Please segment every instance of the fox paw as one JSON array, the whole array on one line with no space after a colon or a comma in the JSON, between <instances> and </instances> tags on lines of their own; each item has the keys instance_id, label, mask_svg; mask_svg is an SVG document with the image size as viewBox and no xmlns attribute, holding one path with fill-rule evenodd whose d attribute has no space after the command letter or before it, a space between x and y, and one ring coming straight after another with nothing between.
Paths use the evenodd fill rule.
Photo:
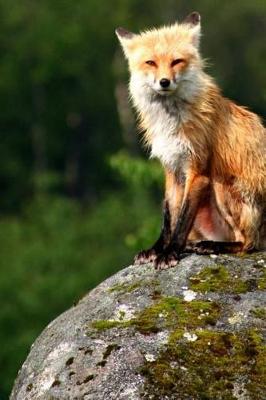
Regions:
<instances>
[{"instance_id":1,"label":"fox paw","mask_svg":"<svg viewBox=\"0 0 266 400\"><path fill-rule=\"evenodd\" d=\"M162 253L162 254L157 257L155 264L155 269L160 270L164 270L173 267L177 265L179 260L179 255L176 251L170 250L172 251Z\"/></svg>"},{"instance_id":2,"label":"fox paw","mask_svg":"<svg viewBox=\"0 0 266 400\"><path fill-rule=\"evenodd\" d=\"M142 251L137 254L134 259L134 265L140 265L148 263L151 263L155 261L157 256L155 249L151 248L152 249L144 250Z\"/></svg>"}]
</instances>

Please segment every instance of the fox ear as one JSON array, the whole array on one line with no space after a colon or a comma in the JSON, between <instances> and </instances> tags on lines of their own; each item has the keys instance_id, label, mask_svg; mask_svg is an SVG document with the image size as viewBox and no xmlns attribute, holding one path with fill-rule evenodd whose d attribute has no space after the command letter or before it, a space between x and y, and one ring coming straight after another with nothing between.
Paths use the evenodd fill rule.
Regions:
<instances>
[{"instance_id":1,"label":"fox ear","mask_svg":"<svg viewBox=\"0 0 266 400\"><path fill-rule=\"evenodd\" d=\"M130 32L125 29L121 27L120 27L116 29L115 32L119 40L121 41L125 39L132 39L135 35L134 33Z\"/></svg>"},{"instance_id":2,"label":"fox ear","mask_svg":"<svg viewBox=\"0 0 266 400\"><path fill-rule=\"evenodd\" d=\"M200 47L199 46L201 31L201 17L199 13L197 12L193 12L190 14L184 19L183 24L189 25L192 35L192 39L193 43L196 47Z\"/></svg>"},{"instance_id":3,"label":"fox ear","mask_svg":"<svg viewBox=\"0 0 266 400\"><path fill-rule=\"evenodd\" d=\"M125 56L128 57L128 52L130 45L131 39L133 39L136 35L133 33L121 27L120 27L116 29L115 32L122 46Z\"/></svg>"},{"instance_id":4,"label":"fox ear","mask_svg":"<svg viewBox=\"0 0 266 400\"><path fill-rule=\"evenodd\" d=\"M195 26L199 24L200 24L201 18L199 13L197 12L193 12L187 16L184 20L183 23L189 24L193 26Z\"/></svg>"}]
</instances>

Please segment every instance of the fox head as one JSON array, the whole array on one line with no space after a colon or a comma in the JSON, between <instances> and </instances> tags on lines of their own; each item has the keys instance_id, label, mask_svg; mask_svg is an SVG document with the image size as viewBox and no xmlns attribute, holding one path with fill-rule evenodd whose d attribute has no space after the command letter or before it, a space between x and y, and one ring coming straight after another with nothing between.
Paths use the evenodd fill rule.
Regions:
<instances>
[{"instance_id":1,"label":"fox head","mask_svg":"<svg viewBox=\"0 0 266 400\"><path fill-rule=\"evenodd\" d=\"M137 34L132 33L122 28L117 28L116 33L121 44L125 55L128 60L131 76L130 87L133 99L137 92L139 95L148 93L163 96L169 96L183 92L185 88L189 90L188 86L195 82L194 76L202 69L202 63L199 52L200 30L200 16L197 12L193 12L181 23L177 23L173 25L147 31Z\"/></svg>"}]
</instances>

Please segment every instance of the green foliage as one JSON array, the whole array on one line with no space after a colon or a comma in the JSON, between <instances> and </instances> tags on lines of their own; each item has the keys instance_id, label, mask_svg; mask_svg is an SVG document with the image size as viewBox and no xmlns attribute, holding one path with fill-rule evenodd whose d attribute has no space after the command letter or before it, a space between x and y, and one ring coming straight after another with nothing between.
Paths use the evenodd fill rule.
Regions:
<instances>
[{"instance_id":1,"label":"green foliage","mask_svg":"<svg viewBox=\"0 0 266 400\"><path fill-rule=\"evenodd\" d=\"M163 172L162 168L157 161L146 161L140 158L135 157L131 157L125 152L120 152L110 158L110 166L119 174L120 178L125 185L125 189L130 202L135 209L139 211L138 227L134 230L129 230L125 238L125 242L127 246L135 251L135 252L142 248L146 248L151 245L152 240L155 241L159 233L160 223L160 211L159 204L162 198L163 180Z\"/></svg>"},{"instance_id":2,"label":"green foliage","mask_svg":"<svg viewBox=\"0 0 266 400\"><path fill-rule=\"evenodd\" d=\"M155 185L156 188L162 186L163 180L163 170L161 166L158 161L152 160L148 163L144 159L132 157L125 151L121 151L110 158L110 164L113 169L118 173L130 189L132 193L143 185L146 190L147 187L151 188Z\"/></svg>"}]
</instances>

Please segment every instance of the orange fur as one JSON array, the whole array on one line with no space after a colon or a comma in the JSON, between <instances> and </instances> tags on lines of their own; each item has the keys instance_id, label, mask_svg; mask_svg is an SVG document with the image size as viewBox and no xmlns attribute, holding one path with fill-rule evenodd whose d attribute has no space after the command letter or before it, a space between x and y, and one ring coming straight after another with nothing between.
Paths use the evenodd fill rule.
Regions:
<instances>
[{"instance_id":1,"label":"orange fur","mask_svg":"<svg viewBox=\"0 0 266 400\"><path fill-rule=\"evenodd\" d=\"M154 150L155 155L159 154L166 171L166 196L170 209L172 234L184 207L187 201L192 216L189 220L192 225L185 234L185 241L196 238L230 241L240 241L243 245L243 251L265 246L266 176L266 131L259 117L245 108L235 104L223 96L214 81L203 70L204 64L198 50L200 31L200 24L190 24L186 22L145 32L128 38L118 35L129 63L131 74L130 88L133 101L139 115L141 129L143 130L145 143ZM171 85L166 97L160 90L160 81L163 77L169 79ZM174 146L181 146L176 158L180 158L175 167L175 153L169 157ZM146 60L152 60L155 65L148 65ZM173 66L173 60L180 60Z\"/></svg>"}]
</instances>

